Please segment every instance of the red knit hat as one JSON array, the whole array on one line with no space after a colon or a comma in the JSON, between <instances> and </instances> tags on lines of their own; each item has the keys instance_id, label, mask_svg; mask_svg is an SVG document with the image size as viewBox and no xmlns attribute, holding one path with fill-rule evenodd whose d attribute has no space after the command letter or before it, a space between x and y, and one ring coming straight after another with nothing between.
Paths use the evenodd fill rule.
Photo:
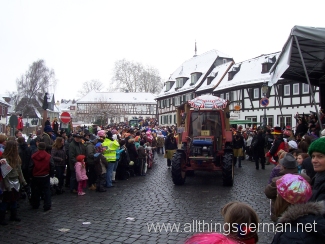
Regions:
<instances>
[{"instance_id":1,"label":"red knit hat","mask_svg":"<svg viewBox=\"0 0 325 244\"><path fill-rule=\"evenodd\" d=\"M87 156L83 155L78 155L76 158L77 162L82 162L85 158Z\"/></svg>"}]
</instances>

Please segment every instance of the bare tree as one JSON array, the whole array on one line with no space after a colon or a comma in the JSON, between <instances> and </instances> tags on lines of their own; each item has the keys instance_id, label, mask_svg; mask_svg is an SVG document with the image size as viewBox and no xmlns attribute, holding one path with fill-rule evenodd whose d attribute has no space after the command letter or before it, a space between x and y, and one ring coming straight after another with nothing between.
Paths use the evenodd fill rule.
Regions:
<instances>
[{"instance_id":1,"label":"bare tree","mask_svg":"<svg viewBox=\"0 0 325 244\"><path fill-rule=\"evenodd\" d=\"M159 93L163 87L163 83L158 71L158 70L152 67L147 67L143 72L141 76L141 90L155 94Z\"/></svg>"},{"instance_id":2,"label":"bare tree","mask_svg":"<svg viewBox=\"0 0 325 244\"><path fill-rule=\"evenodd\" d=\"M158 93L162 89L163 85L158 70L152 67L144 67L141 63L137 63L129 61L124 59L115 62L114 74L112 81L113 86L113 90L117 90L124 91L126 90L130 92L145 92Z\"/></svg>"},{"instance_id":3,"label":"bare tree","mask_svg":"<svg viewBox=\"0 0 325 244\"><path fill-rule=\"evenodd\" d=\"M80 98L81 97L89 93L89 92L94 90L95 91L100 91L103 87L103 83L99 82L101 81L96 80L92 80L90 81L84 82L82 86L82 89L78 91L78 94L80 94Z\"/></svg>"},{"instance_id":4,"label":"bare tree","mask_svg":"<svg viewBox=\"0 0 325 244\"><path fill-rule=\"evenodd\" d=\"M17 88L17 96L16 98L18 102L23 98L28 98L25 106L22 110L27 106L32 98L42 97L47 91L48 93L49 88L55 88L56 82L54 70L46 67L44 60L39 60L32 63L29 69L26 73L16 80Z\"/></svg>"},{"instance_id":5,"label":"bare tree","mask_svg":"<svg viewBox=\"0 0 325 244\"><path fill-rule=\"evenodd\" d=\"M19 102L18 98L19 100L19 96L17 92L13 92L7 91L8 96L11 100L11 102L15 108L18 104Z\"/></svg>"}]
</instances>

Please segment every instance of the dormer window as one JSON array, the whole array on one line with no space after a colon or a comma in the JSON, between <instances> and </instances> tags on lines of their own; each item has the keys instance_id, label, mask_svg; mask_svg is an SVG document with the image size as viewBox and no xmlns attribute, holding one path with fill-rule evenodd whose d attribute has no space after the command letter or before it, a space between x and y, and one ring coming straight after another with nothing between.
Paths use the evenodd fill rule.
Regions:
<instances>
[{"instance_id":1,"label":"dormer window","mask_svg":"<svg viewBox=\"0 0 325 244\"><path fill-rule=\"evenodd\" d=\"M276 59L275 56L271 58L270 57L266 57L265 60L266 61L262 63L262 72L260 73L268 73L273 65Z\"/></svg>"},{"instance_id":2,"label":"dormer window","mask_svg":"<svg viewBox=\"0 0 325 244\"><path fill-rule=\"evenodd\" d=\"M238 72L240 69L240 65L236 67L232 67L230 71L228 73L228 82L230 79L231 81L237 72L238 74Z\"/></svg>"},{"instance_id":3,"label":"dormer window","mask_svg":"<svg viewBox=\"0 0 325 244\"><path fill-rule=\"evenodd\" d=\"M167 81L166 84L166 88L165 92L169 91L172 87L174 85L175 81Z\"/></svg>"},{"instance_id":4,"label":"dormer window","mask_svg":"<svg viewBox=\"0 0 325 244\"><path fill-rule=\"evenodd\" d=\"M197 72L193 73L191 75L191 81L190 85L192 85L196 84L196 83L202 74L203 73Z\"/></svg>"},{"instance_id":5,"label":"dormer window","mask_svg":"<svg viewBox=\"0 0 325 244\"><path fill-rule=\"evenodd\" d=\"M181 78L176 78L176 87L177 89L183 87L186 82L188 78L184 77L179 77Z\"/></svg>"},{"instance_id":6,"label":"dormer window","mask_svg":"<svg viewBox=\"0 0 325 244\"><path fill-rule=\"evenodd\" d=\"M232 71L228 72L228 81L232 80L236 72Z\"/></svg>"},{"instance_id":7,"label":"dormer window","mask_svg":"<svg viewBox=\"0 0 325 244\"><path fill-rule=\"evenodd\" d=\"M210 85L212 81L214 78L215 77L208 77L207 80L207 85Z\"/></svg>"}]
</instances>

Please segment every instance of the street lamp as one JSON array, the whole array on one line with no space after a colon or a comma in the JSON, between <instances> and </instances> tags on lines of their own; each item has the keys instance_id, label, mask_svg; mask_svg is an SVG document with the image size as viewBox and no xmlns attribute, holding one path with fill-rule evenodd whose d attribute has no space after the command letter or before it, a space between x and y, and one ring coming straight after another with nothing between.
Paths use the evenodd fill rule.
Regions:
<instances>
[{"instance_id":1,"label":"street lamp","mask_svg":"<svg viewBox=\"0 0 325 244\"><path fill-rule=\"evenodd\" d=\"M265 99L268 91L268 83L266 82L265 81L262 85L262 90L263 96ZM264 106L264 110L263 125L263 126L266 131L267 120L266 115L266 106Z\"/></svg>"}]
</instances>

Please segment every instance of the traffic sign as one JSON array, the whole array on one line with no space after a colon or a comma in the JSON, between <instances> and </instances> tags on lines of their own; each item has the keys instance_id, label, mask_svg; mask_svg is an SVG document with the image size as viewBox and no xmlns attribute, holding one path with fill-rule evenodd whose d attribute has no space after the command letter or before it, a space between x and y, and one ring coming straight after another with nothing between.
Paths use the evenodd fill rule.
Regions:
<instances>
[{"instance_id":1,"label":"traffic sign","mask_svg":"<svg viewBox=\"0 0 325 244\"><path fill-rule=\"evenodd\" d=\"M60 116L60 120L61 118L62 123L66 123L66 124L70 122L71 121L71 117L69 113L67 112L63 112Z\"/></svg>"},{"instance_id":2,"label":"traffic sign","mask_svg":"<svg viewBox=\"0 0 325 244\"><path fill-rule=\"evenodd\" d=\"M268 106L269 104L269 99L267 98L262 98L260 101L260 105L263 106Z\"/></svg>"}]
</instances>

